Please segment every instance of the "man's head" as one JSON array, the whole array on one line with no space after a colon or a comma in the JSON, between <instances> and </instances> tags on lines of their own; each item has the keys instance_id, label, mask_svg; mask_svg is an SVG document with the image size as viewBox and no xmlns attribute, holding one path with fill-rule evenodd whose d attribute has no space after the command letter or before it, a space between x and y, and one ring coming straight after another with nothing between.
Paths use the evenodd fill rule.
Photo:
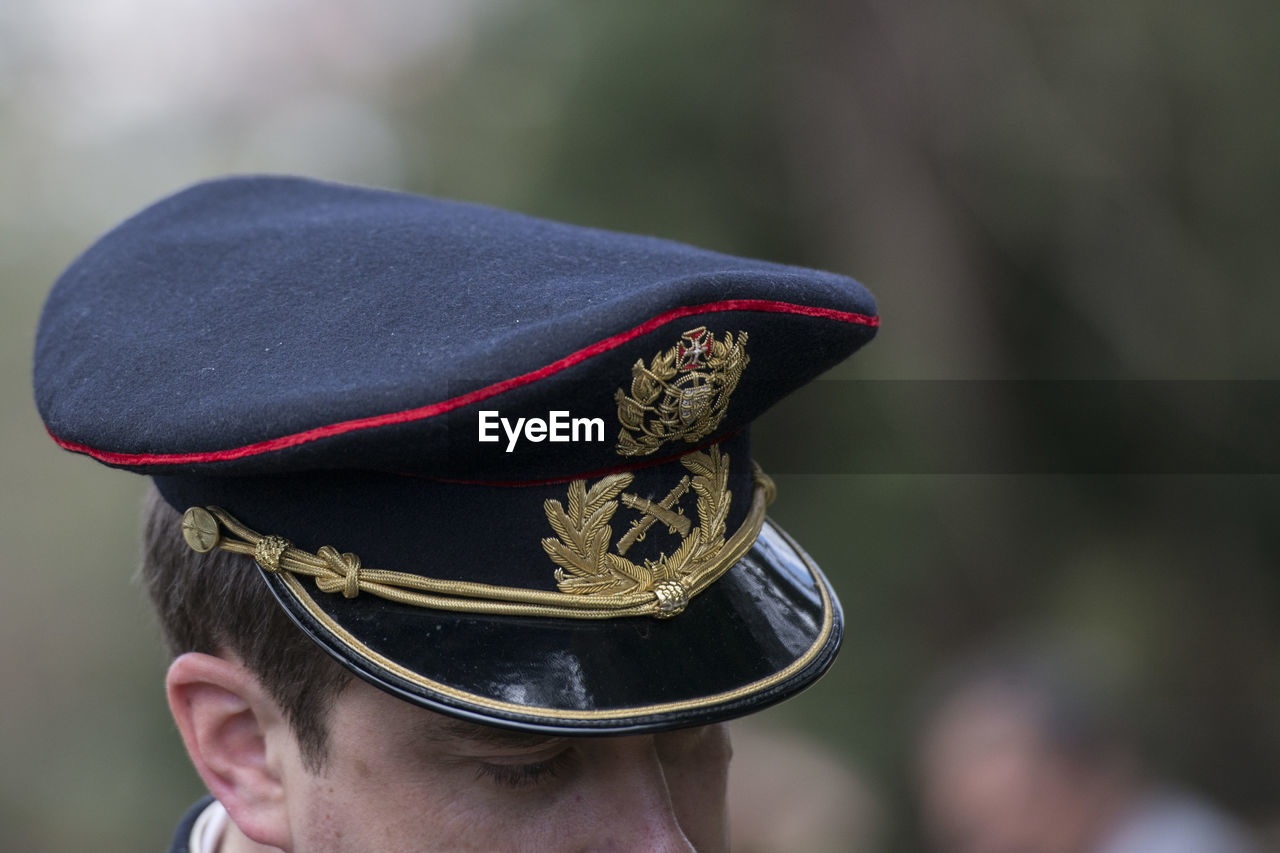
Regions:
<instances>
[{"instance_id":1,"label":"man's head","mask_svg":"<svg viewBox=\"0 0 1280 853\"><path fill-rule=\"evenodd\" d=\"M919 766L924 821L939 849L961 853L1067 853L1091 849L1129 805L1138 784L1133 746L1102 682L1059 654L1026 651L996 654L956 670L940 685L920 735Z\"/></svg>"},{"instance_id":2,"label":"man's head","mask_svg":"<svg viewBox=\"0 0 1280 853\"><path fill-rule=\"evenodd\" d=\"M723 726L705 726L646 736L614 738L568 738L501 729L446 717L406 703L357 680L303 634L282 611L249 562L224 552L196 553L183 542L178 514L152 489L145 506L142 576L174 660L166 680L170 705L193 763L247 840L293 850L599 850L616 843L643 850L726 850L725 781L731 748Z\"/></svg>"},{"instance_id":3,"label":"man's head","mask_svg":"<svg viewBox=\"0 0 1280 853\"><path fill-rule=\"evenodd\" d=\"M251 837L279 838L281 822L254 809L280 803L320 827L346 822L342 808L320 817L301 804L336 798L354 808L368 790L390 804L416 784L368 755L401 756L450 791L475 790L437 764L468 768L475 783L524 781L542 806L605 803L608 778L629 779L641 814L662 803L705 837L716 836L727 748L715 724L786 698L818 679L836 656L842 628L839 606L824 575L766 515L774 485L750 458L749 423L777 400L868 341L878 325L870 295L846 277L714 254L664 241L566 226L481 207L296 179L240 178L201 184L152 206L104 237L64 273L50 295L36 339L35 397L52 437L66 448L153 477L145 574L176 657L168 679L171 705L197 769ZM514 763L466 746L497 741L492 728L520 731ZM405 738L444 746L413 752Z\"/></svg>"}]
</instances>

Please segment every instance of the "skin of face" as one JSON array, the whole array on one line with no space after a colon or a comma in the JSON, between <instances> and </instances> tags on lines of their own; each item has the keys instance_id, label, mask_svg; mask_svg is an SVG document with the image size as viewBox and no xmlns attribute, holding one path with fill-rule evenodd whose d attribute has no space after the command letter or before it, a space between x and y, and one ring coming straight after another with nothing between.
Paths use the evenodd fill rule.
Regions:
<instances>
[{"instance_id":1,"label":"skin of face","mask_svg":"<svg viewBox=\"0 0 1280 853\"><path fill-rule=\"evenodd\" d=\"M328 755L321 769L309 769L283 716L251 674L233 660L191 653L176 659L167 682L171 707L197 771L232 816L220 853L282 849L302 853L342 851L621 851L722 853L727 850L726 781L731 749L724 725L714 725L649 735L588 738L560 738L500 729L449 718L410 704L355 679L339 695L328 716Z\"/></svg>"}]
</instances>

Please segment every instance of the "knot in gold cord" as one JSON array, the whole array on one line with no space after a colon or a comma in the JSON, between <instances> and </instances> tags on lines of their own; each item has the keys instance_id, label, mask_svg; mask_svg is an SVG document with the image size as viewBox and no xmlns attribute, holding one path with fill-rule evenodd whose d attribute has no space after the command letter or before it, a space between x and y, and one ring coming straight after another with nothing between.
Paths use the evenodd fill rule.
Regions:
<instances>
[{"instance_id":1,"label":"knot in gold cord","mask_svg":"<svg viewBox=\"0 0 1280 853\"><path fill-rule=\"evenodd\" d=\"M671 618L684 610L688 603L688 592L680 582L672 580L658 582L654 589L658 609L654 615L661 619Z\"/></svg>"},{"instance_id":2,"label":"knot in gold cord","mask_svg":"<svg viewBox=\"0 0 1280 853\"><path fill-rule=\"evenodd\" d=\"M260 537L254 548L254 559L264 570L273 573L280 572L280 560L286 549L291 547L291 543L282 537L273 535Z\"/></svg>"},{"instance_id":3,"label":"knot in gold cord","mask_svg":"<svg viewBox=\"0 0 1280 853\"><path fill-rule=\"evenodd\" d=\"M360 576L361 562L359 557L352 553L341 554L332 546L323 546L316 553L325 563L330 572L328 576L317 577L316 582L318 588L327 593L341 591L345 598L354 598L360 593Z\"/></svg>"}]
</instances>

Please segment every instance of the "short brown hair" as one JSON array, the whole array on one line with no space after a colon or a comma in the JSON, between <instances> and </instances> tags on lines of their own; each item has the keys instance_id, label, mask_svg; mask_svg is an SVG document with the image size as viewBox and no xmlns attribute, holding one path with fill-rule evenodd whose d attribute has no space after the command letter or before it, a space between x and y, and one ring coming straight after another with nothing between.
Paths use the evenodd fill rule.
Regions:
<instances>
[{"instance_id":1,"label":"short brown hair","mask_svg":"<svg viewBox=\"0 0 1280 853\"><path fill-rule=\"evenodd\" d=\"M181 516L151 487L144 510L142 580L156 609L167 646L174 656L191 651L214 655L234 654L258 679L281 708L298 742L305 765L314 772L322 767L327 754L327 725L329 709L352 676L310 639L288 617L267 588L251 558L219 550L204 554L189 549L181 535Z\"/></svg>"}]
</instances>

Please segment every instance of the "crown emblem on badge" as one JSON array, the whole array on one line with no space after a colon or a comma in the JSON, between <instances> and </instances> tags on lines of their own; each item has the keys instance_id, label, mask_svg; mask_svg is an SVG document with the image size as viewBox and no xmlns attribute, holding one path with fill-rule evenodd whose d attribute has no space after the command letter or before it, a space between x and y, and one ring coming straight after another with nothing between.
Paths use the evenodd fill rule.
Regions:
<instances>
[{"instance_id":1,"label":"crown emblem on badge","mask_svg":"<svg viewBox=\"0 0 1280 853\"><path fill-rule=\"evenodd\" d=\"M560 592L581 595L605 596L632 593L651 593L656 601L655 615L663 619L683 611L690 597L709 581L707 575L723 570L719 558L726 547L725 530L732 493L727 490L729 458L713 445L707 453L693 452L679 460L688 472L664 498L655 501L625 492L635 477L630 471L606 476L588 488L584 479L571 482L566 504L549 499L543 503L547 519L557 536L542 539L543 548L559 567L554 573ZM679 546L639 565L623 555L655 525L680 538ZM610 521L621 505L641 513L611 551L612 531ZM684 514L679 502L691 489L696 496L696 522Z\"/></svg>"},{"instance_id":2,"label":"crown emblem on badge","mask_svg":"<svg viewBox=\"0 0 1280 853\"><path fill-rule=\"evenodd\" d=\"M709 435L719 426L743 371L749 362L745 349L747 332L726 333L723 341L701 326L683 333L677 345L655 356L647 367L641 359L633 365L630 396L620 388L615 393L621 427L615 451L624 456L642 456L652 454L666 443L678 440L693 443Z\"/></svg>"}]
</instances>

